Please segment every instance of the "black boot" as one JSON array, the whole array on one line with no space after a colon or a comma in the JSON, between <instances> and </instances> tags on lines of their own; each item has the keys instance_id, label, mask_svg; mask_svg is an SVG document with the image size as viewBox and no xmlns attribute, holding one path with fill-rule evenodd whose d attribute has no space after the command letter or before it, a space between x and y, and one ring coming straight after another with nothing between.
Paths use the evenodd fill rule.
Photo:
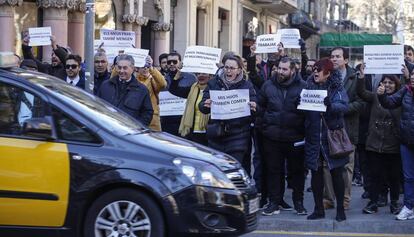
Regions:
<instances>
[{"instance_id":1,"label":"black boot","mask_svg":"<svg viewBox=\"0 0 414 237\"><path fill-rule=\"evenodd\" d=\"M307 217L308 220L312 220L321 219L325 218L325 214L324 210L321 210L315 209L313 213L308 216Z\"/></svg>"},{"instance_id":2,"label":"black boot","mask_svg":"<svg viewBox=\"0 0 414 237\"><path fill-rule=\"evenodd\" d=\"M337 210L336 219L335 217L336 221L341 222L346 220L346 217L345 212L343 208L338 208Z\"/></svg>"},{"instance_id":3,"label":"black boot","mask_svg":"<svg viewBox=\"0 0 414 237\"><path fill-rule=\"evenodd\" d=\"M367 205L362 211L364 214L372 214L377 212L378 210L378 206L376 202L370 201Z\"/></svg>"}]
</instances>

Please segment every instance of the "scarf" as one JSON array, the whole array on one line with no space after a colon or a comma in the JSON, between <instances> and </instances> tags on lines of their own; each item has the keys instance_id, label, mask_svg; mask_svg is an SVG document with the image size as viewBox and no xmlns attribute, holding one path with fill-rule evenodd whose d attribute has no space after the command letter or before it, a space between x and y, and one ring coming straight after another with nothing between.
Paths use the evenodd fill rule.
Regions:
<instances>
[{"instance_id":1,"label":"scarf","mask_svg":"<svg viewBox=\"0 0 414 237\"><path fill-rule=\"evenodd\" d=\"M183 115L180 124L179 129L179 133L180 133L182 137L184 137L190 133L192 128L193 128L195 115L195 108L197 99L200 92L200 91L205 89L207 85L201 85L197 82L192 85L188 96L184 114ZM201 113L200 128L205 129L207 125L209 119L209 115L208 115Z\"/></svg>"},{"instance_id":2,"label":"scarf","mask_svg":"<svg viewBox=\"0 0 414 237\"><path fill-rule=\"evenodd\" d=\"M244 76L243 71L240 72L240 73L235 79L231 80L227 80L227 77L225 76L225 72L223 68L219 71L219 73L218 74L221 79L225 85L229 88L233 85L234 85L243 80Z\"/></svg>"}]
</instances>

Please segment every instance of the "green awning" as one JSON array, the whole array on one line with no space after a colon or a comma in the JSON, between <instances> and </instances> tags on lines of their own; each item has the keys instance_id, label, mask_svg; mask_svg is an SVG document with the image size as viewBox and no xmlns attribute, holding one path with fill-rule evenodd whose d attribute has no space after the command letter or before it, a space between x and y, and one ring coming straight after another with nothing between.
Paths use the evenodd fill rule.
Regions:
<instances>
[{"instance_id":1,"label":"green awning","mask_svg":"<svg viewBox=\"0 0 414 237\"><path fill-rule=\"evenodd\" d=\"M343 34L335 33L325 33L321 35L320 47L334 47L338 46L351 47L363 47L363 45L388 45L392 44L392 34L368 34L364 33L360 34L350 33L341 33Z\"/></svg>"}]
</instances>

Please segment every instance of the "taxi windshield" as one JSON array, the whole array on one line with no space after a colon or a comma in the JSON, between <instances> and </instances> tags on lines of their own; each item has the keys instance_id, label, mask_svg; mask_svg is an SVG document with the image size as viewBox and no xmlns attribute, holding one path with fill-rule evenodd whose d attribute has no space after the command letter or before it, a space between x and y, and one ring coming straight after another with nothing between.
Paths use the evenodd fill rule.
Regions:
<instances>
[{"instance_id":1,"label":"taxi windshield","mask_svg":"<svg viewBox=\"0 0 414 237\"><path fill-rule=\"evenodd\" d=\"M16 73L21 77L24 77L29 81L48 90L54 95L66 103L72 105L73 107L84 115L91 119L104 128L118 135L129 135L144 132L149 130L145 126L122 111L101 99L78 88L72 86L59 79L44 74L20 71Z\"/></svg>"}]
</instances>

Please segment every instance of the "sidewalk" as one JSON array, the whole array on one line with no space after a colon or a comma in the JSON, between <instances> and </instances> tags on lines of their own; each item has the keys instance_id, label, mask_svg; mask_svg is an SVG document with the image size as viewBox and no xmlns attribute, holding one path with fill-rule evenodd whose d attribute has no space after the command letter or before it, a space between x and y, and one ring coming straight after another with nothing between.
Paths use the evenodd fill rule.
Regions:
<instances>
[{"instance_id":1,"label":"sidewalk","mask_svg":"<svg viewBox=\"0 0 414 237\"><path fill-rule=\"evenodd\" d=\"M306 216L299 216L293 211L281 211L280 215L266 216L260 216L258 230L275 231L293 231L316 232L342 232L365 233L377 233L400 234L414 234L414 220L400 221L395 220L395 217L389 212L389 205L379 208L378 213L368 215L362 213L362 209L364 208L368 201L367 199L362 199L363 188L353 186L352 191L352 197L350 209L346 211L347 220L339 223L335 221L336 209L330 209L325 211L325 219L311 221L306 219ZM310 215L313 210L314 206L312 193L305 191L304 205ZM284 200L292 206L291 193L292 189L286 189ZM305 189L310 186L310 177L308 177L306 182ZM402 203L403 196L401 194L399 203Z\"/></svg>"}]
</instances>

